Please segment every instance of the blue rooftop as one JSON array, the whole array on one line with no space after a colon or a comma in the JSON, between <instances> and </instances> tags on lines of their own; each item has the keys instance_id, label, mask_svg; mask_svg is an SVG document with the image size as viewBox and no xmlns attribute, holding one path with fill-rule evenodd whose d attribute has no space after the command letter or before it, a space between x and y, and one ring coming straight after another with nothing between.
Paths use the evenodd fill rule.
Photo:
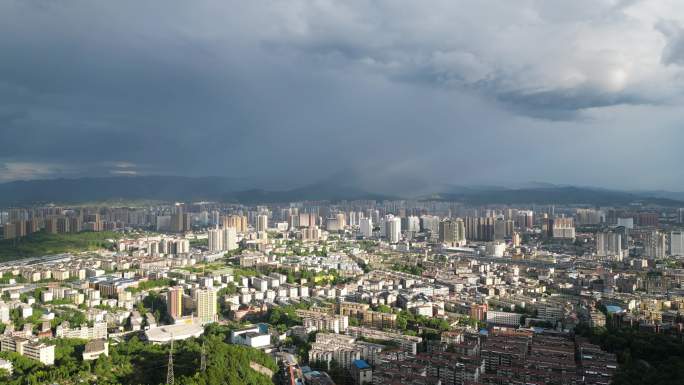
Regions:
<instances>
[{"instance_id":1,"label":"blue rooftop","mask_svg":"<svg viewBox=\"0 0 684 385\"><path fill-rule=\"evenodd\" d=\"M257 325L261 333L265 333L264 334L269 332L269 325L265 323L259 323Z\"/></svg>"},{"instance_id":2,"label":"blue rooftop","mask_svg":"<svg viewBox=\"0 0 684 385\"><path fill-rule=\"evenodd\" d=\"M623 310L621 307L612 305L605 306L608 313L619 313L623 311Z\"/></svg>"},{"instance_id":3,"label":"blue rooftop","mask_svg":"<svg viewBox=\"0 0 684 385\"><path fill-rule=\"evenodd\" d=\"M354 360L353 363L358 369L363 369L370 368L370 365L364 360Z\"/></svg>"}]
</instances>

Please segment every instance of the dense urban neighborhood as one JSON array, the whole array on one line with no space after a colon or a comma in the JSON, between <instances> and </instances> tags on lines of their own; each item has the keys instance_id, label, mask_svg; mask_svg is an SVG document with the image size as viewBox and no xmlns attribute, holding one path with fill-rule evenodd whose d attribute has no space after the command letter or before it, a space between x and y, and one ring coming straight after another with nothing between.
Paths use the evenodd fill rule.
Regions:
<instances>
[{"instance_id":1,"label":"dense urban neighborhood","mask_svg":"<svg viewBox=\"0 0 684 385\"><path fill-rule=\"evenodd\" d=\"M652 206L592 207L585 205L473 206L444 201L310 201L252 206L206 202L135 207L50 205L0 210L2 233L0 366L5 383L190 384L248 383L315 384L462 384L612 384L667 383L662 371L682 374L684 295L684 209Z\"/></svg>"}]
</instances>

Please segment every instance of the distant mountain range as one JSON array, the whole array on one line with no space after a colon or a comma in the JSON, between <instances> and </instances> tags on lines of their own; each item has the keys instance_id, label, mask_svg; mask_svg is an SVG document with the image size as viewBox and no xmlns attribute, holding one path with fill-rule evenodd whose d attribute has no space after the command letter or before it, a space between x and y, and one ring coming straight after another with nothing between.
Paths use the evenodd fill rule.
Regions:
<instances>
[{"instance_id":1,"label":"distant mountain range","mask_svg":"<svg viewBox=\"0 0 684 385\"><path fill-rule=\"evenodd\" d=\"M34 180L26 181L16 181L0 184L0 207L5 206L38 203L66 203L95 202L120 200L195 201L214 201L248 203L264 203L285 202L301 200L326 200L337 201L345 199L389 199L390 196L366 192L351 186L323 182L289 190L271 191L255 187L250 182L241 179L222 177L140 176L119 176L115 177Z\"/></svg>"},{"instance_id":2,"label":"distant mountain range","mask_svg":"<svg viewBox=\"0 0 684 385\"><path fill-rule=\"evenodd\" d=\"M129 200L192 201L207 199L211 200L220 199L223 193L249 188L241 180L229 178L162 176L119 176L115 177L92 177L69 179L57 179L18 181L0 184L0 202L7 204L21 204L41 202L53 202L68 203L112 200L116 199Z\"/></svg>"},{"instance_id":3,"label":"distant mountain range","mask_svg":"<svg viewBox=\"0 0 684 385\"><path fill-rule=\"evenodd\" d=\"M584 204L601 206L618 205L626 205L637 203L647 205L670 206L684 206L684 201L667 197L651 195L647 193L639 193L619 191L598 188L565 186L557 186L555 187L536 187L511 189L494 187L490 188L461 188L432 196L431 199L450 201L459 201L473 205L496 204Z\"/></svg>"},{"instance_id":4,"label":"distant mountain range","mask_svg":"<svg viewBox=\"0 0 684 385\"><path fill-rule=\"evenodd\" d=\"M17 181L0 184L0 206L40 203L68 203L131 200L186 201L214 201L243 203L248 204L285 202L307 200L325 200L332 201L365 199L376 200L417 197L366 191L357 181L346 178L333 178L294 189L270 190L255 187L253 183L244 179L223 177L138 176L118 176L112 177ZM431 200L458 201L473 205L494 204L578 204L601 205L626 205L634 203L665 206L684 206L684 193L660 191L629 192L587 187L559 186L540 183L531 183L514 188L495 186L466 186L444 185L436 193L422 195L416 199Z\"/></svg>"}]
</instances>

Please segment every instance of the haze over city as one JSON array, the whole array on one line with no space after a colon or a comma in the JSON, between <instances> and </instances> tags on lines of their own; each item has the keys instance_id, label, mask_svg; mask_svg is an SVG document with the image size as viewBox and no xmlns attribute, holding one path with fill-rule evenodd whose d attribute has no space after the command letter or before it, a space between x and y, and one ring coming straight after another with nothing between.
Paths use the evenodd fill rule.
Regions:
<instances>
[{"instance_id":1,"label":"haze over city","mask_svg":"<svg viewBox=\"0 0 684 385\"><path fill-rule=\"evenodd\" d=\"M180 2L5 1L0 4L0 137L0 181L90 176L143 175L225 176L250 178L258 187L299 186L349 172L368 182L370 191L409 180L413 185L470 184L510 185L531 181L625 189L683 190L681 109L684 56L684 5L681 1L583 0L570 2L410 1L341 2L325 1L260 2L210 1Z\"/></svg>"}]
</instances>

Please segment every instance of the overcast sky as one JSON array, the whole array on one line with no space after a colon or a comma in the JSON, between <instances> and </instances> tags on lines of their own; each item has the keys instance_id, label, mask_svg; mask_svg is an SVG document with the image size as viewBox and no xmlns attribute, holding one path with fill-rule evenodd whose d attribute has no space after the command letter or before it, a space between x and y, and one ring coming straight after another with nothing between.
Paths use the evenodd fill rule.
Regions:
<instances>
[{"instance_id":1,"label":"overcast sky","mask_svg":"<svg viewBox=\"0 0 684 385\"><path fill-rule=\"evenodd\" d=\"M224 1L49 1L9 0L0 2L0 181L91 175L213 175L247 177L264 183L289 181L293 185L314 182L342 172L360 175L372 190L384 181L402 180L407 184L508 184L531 181L635 189L684 190L684 0L445 1Z\"/></svg>"}]
</instances>

